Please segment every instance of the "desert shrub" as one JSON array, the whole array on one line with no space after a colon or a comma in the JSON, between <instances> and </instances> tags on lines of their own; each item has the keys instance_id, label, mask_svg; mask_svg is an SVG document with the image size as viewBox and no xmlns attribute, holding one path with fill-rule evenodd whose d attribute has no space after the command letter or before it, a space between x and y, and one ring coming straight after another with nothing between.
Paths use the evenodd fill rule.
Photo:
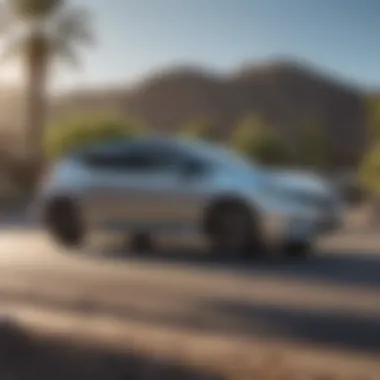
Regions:
<instances>
[{"instance_id":1,"label":"desert shrub","mask_svg":"<svg viewBox=\"0 0 380 380\"><path fill-rule=\"evenodd\" d=\"M178 134L180 138L193 138L208 141L214 141L216 136L215 137L215 133L214 126L210 123L206 121L194 121L196 122L191 122L184 125L180 130Z\"/></svg>"},{"instance_id":2,"label":"desert shrub","mask_svg":"<svg viewBox=\"0 0 380 380\"><path fill-rule=\"evenodd\" d=\"M255 161L265 164L274 165L280 165L287 164L290 159L290 154L288 148L281 138L270 129L261 118L254 116L250 116L242 121L237 127L232 136L229 144L240 153Z\"/></svg>"},{"instance_id":3,"label":"desert shrub","mask_svg":"<svg viewBox=\"0 0 380 380\"><path fill-rule=\"evenodd\" d=\"M368 193L375 195L380 194L380 146L376 146L369 150L369 151L365 156L359 170L359 179L362 186L366 189Z\"/></svg>"},{"instance_id":4,"label":"desert shrub","mask_svg":"<svg viewBox=\"0 0 380 380\"><path fill-rule=\"evenodd\" d=\"M311 167L315 169L324 169L328 168L330 160L330 156L329 141L324 128L323 124L315 120L311 119L302 125L296 149L297 162L302 165Z\"/></svg>"},{"instance_id":5,"label":"desert shrub","mask_svg":"<svg viewBox=\"0 0 380 380\"><path fill-rule=\"evenodd\" d=\"M128 121L114 116L106 115L83 115L71 117L48 128L44 141L45 149L48 159L56 159L76 149L98 142L112 139L125 138L132 138L143 132L138 123Z\"/></svg>"}]
</instances>

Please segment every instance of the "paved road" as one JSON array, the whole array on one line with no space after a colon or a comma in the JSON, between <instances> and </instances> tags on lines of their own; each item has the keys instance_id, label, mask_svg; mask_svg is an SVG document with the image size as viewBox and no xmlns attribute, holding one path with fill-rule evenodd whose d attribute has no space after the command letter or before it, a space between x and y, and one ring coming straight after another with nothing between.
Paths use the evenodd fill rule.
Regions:
<instances>
[{"instance_id":1,"label":"paved road","mask_svg":"<svg viewBox=\"0 0 380 380\"><path fill-rule=\"evenodd\" d=\"M142 258L117 252L95 243L87 251L70 253L59 250L49 242L41 231L24 226L3 228L0 231L0 297L2 309L16 305L28 305L36 309L89 314L100 313L121 321L135 321L168 328L181 328L191 331L222 334L228 336L251 338L269 338L304 342L308 344L341 348L367 353L380 354L380 246L375 235L363 233L341 235L322 245L320 257L307 262L279 263L219 263L205 258L198 252L179 251Z\"/></svg>"}]
</instances>

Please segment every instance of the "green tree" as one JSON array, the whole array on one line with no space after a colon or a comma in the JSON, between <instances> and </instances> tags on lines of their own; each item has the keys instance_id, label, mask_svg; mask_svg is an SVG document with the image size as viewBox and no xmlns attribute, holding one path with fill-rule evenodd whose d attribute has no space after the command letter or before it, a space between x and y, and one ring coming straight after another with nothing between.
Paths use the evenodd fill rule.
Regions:
<instances>
[{"instance_id":1,"label":"green tree","mask_svg":"<svg viewBox=\"0 0 380 380\"><path fill-rule=\"evenodd\" d=\"M115 116L105 115L95 115L91 115L73 116L48 128L45 138L45 152L50 159L56 159L69 152L94 143L112 139L127 138L135 138L143 132L138 123L132 122L128 122Z\"/></svg>"},{"instance_id":2,"label":"green tree","mask_svg":"<svg viewBox=\"0 0 380 380\"><path fill-rule=\"evenodd\" d=\"M361 165L359 169L359 176L360 182L365 189L369 192L375 195L380 195L380 146L375 146L366 154Z\"/></svg>"},{"instance_id":3,"label":"green tree","mask_svg":"<svg viewBox=\"0 0 380 380\"><path fill-rule=\"evenodd\" d=\"M298 161L303 164L318 169L325 169L329 164L330 159L329 154L329 142L322 124L312 120L303 124L301 131L301 135L298 141L297 151Z\"/></svg>"},{"instance_id":4,"label":"green tree","mask_svg":"<svg viewBox=\"0 0 380 380\"><path fill-rule=\"evenodd\" d=\"M369 130L370 136L372 141L379 141L380 139L380 99L378 96L374 96L369 98L367 102L367 121L369 125L370 131Z\"/></svg>"},{"instance_id":5,"label":"green tree","mask_svg":"<svg viewBox=\"0 0 380 380\"><path fill-rule=\"evenodd\" d=\"M212 124L206 121L196 121L185 124L183 128L179 132L179 136L182 138L193 138L208 141L215 141L215 132Z\"/></svg>"},{"instance_id":6,"label":"green tree","mask_svg":"<svg viewBox=\"0 0 380 380\"><path fill-rule=\"evenodd\" d=\"M379 196L380 192L380 146L378 142L380 141L380 98L377 96L372 96L367 101L367 120L370 130L370 135L372 146L365 155L359 168L359 177L360 183L366 191L373 195Z\"/></svg>"},{"instance_id":7,"label":"green tree","mask_svg":"<svg viewBox=\"0 0 380 380\"><path fill-rule=\"evenodd\" d=\"M41 163L43 150L42 145L46 116L49 74L54 62L57 58L66 59L73 63L77 63L76 47L92 42L92 36L89 29L88 14L84 9L68 7L65 0L4 0L1 10L2 22L1 29L3 35L6 39L5 48L3 53L5 58L21 57L26 71L27 82L26 97L26 141L28 153L33 155L33 160Z\"/></svg>"},{"instance_id":8,"label":"green tree","mask_svg":"<svg viewBox=\"0 0 380 380\"><path fill-rule=\"evenodd\" d=\"M230 142L233 148L253 160L264 164L275 165L280 165L288 163L290 158L290 155L288 150L281 138L271 131L261 118L253 115L248 117L241 122L233 134Z\"/></svg>"}]
</instances>

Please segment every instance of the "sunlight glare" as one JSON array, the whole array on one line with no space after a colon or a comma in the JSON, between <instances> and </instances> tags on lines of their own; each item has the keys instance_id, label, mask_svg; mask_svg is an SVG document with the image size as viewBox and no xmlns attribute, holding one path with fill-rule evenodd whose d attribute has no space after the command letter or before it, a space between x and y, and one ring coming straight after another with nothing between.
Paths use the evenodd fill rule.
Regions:
<instances>
[{"instance_id":1,"label":"sunlight glare","mask_svg":"<svg viewBox=\"0 0 380 380\"><path fill-rule=\"evenodd\" d=\"M0 83L3 84L11 84L11 85L20 83L22 78L21 72L21 68L19 63L14 61L1 65L0 68Z\"/></svg>"}]
</instances>

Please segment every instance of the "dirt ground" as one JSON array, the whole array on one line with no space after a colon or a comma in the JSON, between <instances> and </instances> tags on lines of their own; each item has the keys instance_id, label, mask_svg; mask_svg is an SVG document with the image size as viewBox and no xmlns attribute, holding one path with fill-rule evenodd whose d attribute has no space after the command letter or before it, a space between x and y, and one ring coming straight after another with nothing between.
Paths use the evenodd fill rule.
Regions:
<instances>
[{"instance_id":1,"label":"dirt ground","mask_svg":"<svg viewBox=\"0 0 380 380\"><path fill-rule=\"evenodd\" d=\"M371 358L374 370L369 374L360 371L367 366L367 362L358 357L324 352L320 361L318 351L288 346L268 347L267 342L249 344L209 338L205 335L184 337L181 333L172 332L172 337L165 331L156 331L145 326L138 328L124 325L119 327L112 321L107 320L104 325L94 317L80 324L77 319L70 321L61 315L56 319L49 317L36 328L26 324L16 314L13 319L0 320L0 380L11 380L47 379L94 380L174 379L267 380L380 380L380 365L376 367L377 358ZM344 250L361 250L370 252L380 249L380 239L376 231L377 227L370 223L365 209L352 211L347 217L347 226L344 237L332 238L323 243L330 247L341 246L344 240ZM329 355L332 361L342 363L341 371L329 367ZM79 326L88 326L87 333L79 334ZM69 328L57 332L56 327L61 323ZM34 316L39 321L43 321L35 312L30 319ZM121 327L128 331L124 336ZM314 361L314 366L305 363ZM52 325L46 324L49 319Z\"/></svg>"},{"instance_id":2,"label":"dirt ground","mask_svg":"<svg viewBox=\"0 0 380 380\"><path fill-rule=\"evenodd\" d=\"M83 342L74 342L69 339L40 335L29 331L12 322L2 322L0 329L0 371L1 379L8 380L42 380L46 379L65 380L152 380L168 380L172 379L185 380L249 380L370 380L370 377L343 377L331 374L326 370L322 370L318 373L309 373L292 368L280 354L273 353L258 363L246 363L242 365L233 365L234 358L220 358L213 363L214 369L207 369L193 363L179 362L174 362L155 355L142 356L136 352L106 349Z\"/></svg>"}]
</instances>

